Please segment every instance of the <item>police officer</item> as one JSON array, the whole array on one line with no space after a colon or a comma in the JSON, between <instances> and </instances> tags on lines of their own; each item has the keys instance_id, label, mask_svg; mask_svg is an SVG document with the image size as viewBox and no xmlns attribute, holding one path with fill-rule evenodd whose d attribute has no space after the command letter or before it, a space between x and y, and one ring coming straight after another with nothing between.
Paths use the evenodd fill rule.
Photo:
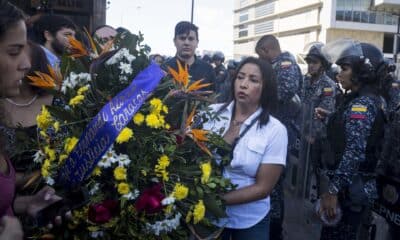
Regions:
<instances>
[{"instance_id":1,"label":"police officer","mask_svg":"<svg viewBox=\"0 0 400 240\"><path fill-rule=\"evenodd\" d=\"M331 78L326 75L326 70L330 69L331 64L326 57L321 53L321 48L325 45L319 42L313 42L307 47L308 51L305 59L308 65L308 73L305 75L304 80L303 90L301 98L302 104L302 131L301 158L304 165L308 171L304 173L308 176L315 174L321 158L330 153L327 148L328 143L327 139L325 122L315 117L315 108L319 107L327 110L333 112L335 108L336 85ZM310 188L309 184L306 182L303 188L306 189ZM318 179L317 183L318 185L323 179ZM309 179L307 176L303 179Z\"/></svg>"},{"instance_id":2,"label":"police officer","mask_svg":"<svg viewBox=\"0 0 400 240\"><path fill-rule=\"evenodd\" d=\"M229 93L230 89L225 87L227 87L226 80L227 82L227 70L223 64L225 60L224 54L220 51L216 51L212 56L212 60L215 66L214 69L216 77L215 82L215 90L218 95L217 100L217 102L225 102L227 101L227 97Z\"/></svg>"},{"instance_id":3,"label":"police officer","mask_svg":"<svg viewBox=\"0 0 400 240\"><path fill-rule=\"evenodd\" d=\"M379 95L378 78L377 73L380 65L383 60L383 54L374 46L362 47L361 44L350 39L343 39L327 45L323 50L327 54L340 66L341 70L338 75L338 79L345 92L343 101L329 118L327 130L333 158L330 160L324 159L322 171L330 178L326 188L322 190L319 214L329 219L337 217L339 205L342 213L340 221L334 226L323 226L320 239L356 239L358 230L362 217L377 196L374 172L381 145L381 140L383 136L383 130L384 114L382 110L382 99ZM317 116L321 117L327 113L320 108L316 109Z\"/></svg>"},{"instance_id":4,"label":"police officer","mask_svg":"<svg viewBox=\"0 0 400 240\"><path fill-rule=\"evenodd\" d=\"M273 65L274 70L278 87L278 111L274 114L287 128L289 140L289 151L298 152L298 148L296 142L299 136L299 132L298 115L301 109L300 97L302 82L302 73L293 56L293 55L288 52L282 52L280 46L278 39L272 35L265 35L259 39L256 45L255 52L258 54L259 58L267 61ZM284 215L283 184L283 176L275 186L271 194L271 208L270 239L282 239L282 226Z\"/></svg>"}]
</instances>

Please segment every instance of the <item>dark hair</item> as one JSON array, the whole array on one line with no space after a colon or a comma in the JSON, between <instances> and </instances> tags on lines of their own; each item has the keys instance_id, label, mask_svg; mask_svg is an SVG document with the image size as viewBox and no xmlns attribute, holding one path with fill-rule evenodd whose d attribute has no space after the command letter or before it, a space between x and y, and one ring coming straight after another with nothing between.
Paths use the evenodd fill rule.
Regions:
<instances>
[{"instance_id":1,"label":"dark hair","mask_svg":"<svg viewBox=\"0 0 400 240\"><path fill-rule=\"evenodd\" d=\"M0 0L0 39L2 39L7 31L15 25L18 21L23 20L25 19L23 12L15 6L7 1L4 0Z\"/></svg>"},{"instance_id":2,"label":"dark hair","mask_svg":"<svg viewBox=\"0 0 400 240\"><path fill-rule=\"evenodd\" d=\"M268 43L273 49L279 49L280 51L280 45L278 39L273 35L264 35L258 40L256 44L255 51L258 52L256 51L264 46L264 45Z\"/></svg>"},{"instance_id":3,"label":"dark hair","mask_svg":"<svg viewBox=\"0 0 400 240\"><path fill-rule=\"evenodd\" d=\"M191 32L189 31L194 31L196 35L197 40L199 40L198 31L198 27L195 25L189 22L185 21L180 21L175 27L175 33L174 38L178 37L176 36L179 35L184 34L188 34Z\"/></svg>"},{"instance_id":4,"label":"dark hair","mask_svg":"<svg viewBox=\"0 0 400 240\"><path fill-rule=\"evenodd\" d=\"M237 78L237 76L243 66L247 64L253 64L257 65L260 70L262 78L262 91L260 100L260 104L262 109L259 120L260 128L268 123L270 114L275 112L278 100L277 93L277 85L275 75L273 68L271 64L263 60L253 57L248 57L241 62L237 68L237 70L231 84L231 93L234 99L235 93L234 95L235 88L234 84Z\"/></svg>"},{"instance_id":5,"label":"dark hair","mask_svg":"<svg viewBox=\"0 0 400 240\"><path fill-rule=\"evenodd\" d=\"M52 15L43 15L35 22L33 26L34 38L33 40L37 43L43 45L46 41L44 34L45 31L49 31L52 35L54 35L60 30L63 28L67 28L71 29L76 30L76 27L74 23L70 20L62 16Z\"/></svg>"},{"instance_id":6,"label":"dark hair","mask_svg":"<svg viewBox=\"0 0 400 240\"><path fill-rule=\"evenodd\" d=\"M34 71L38 71L43 73L50 74L48 67L49 63L45 53L43 49L37 44L31 41L28 41L29 51L29 57L31 61L31 67L26 76L35 75ZM32 89L40 94L44 92L42 89L34 86L31 86ZM29 81L25 76L24 81Z\"/></svg>"}]
</instances>

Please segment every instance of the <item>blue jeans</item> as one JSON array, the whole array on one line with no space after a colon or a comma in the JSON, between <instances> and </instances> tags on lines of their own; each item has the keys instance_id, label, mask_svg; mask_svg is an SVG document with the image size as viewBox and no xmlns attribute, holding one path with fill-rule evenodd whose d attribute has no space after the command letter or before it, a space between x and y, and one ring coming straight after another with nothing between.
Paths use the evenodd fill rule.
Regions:
<instances>
[{"instance_id":1,"label":"blue jeans","mask_svg":"<svg viewBox=\"0 0 400 240\"><path fill-rule=\"evenodd\" d=\"M221 236L221 240L269 240L269 232L270 218L268 213L265 218L264 218L259 222L253 226L249 228L245 229L239 229L225 228Z\"/></svg>"}]
</instances>

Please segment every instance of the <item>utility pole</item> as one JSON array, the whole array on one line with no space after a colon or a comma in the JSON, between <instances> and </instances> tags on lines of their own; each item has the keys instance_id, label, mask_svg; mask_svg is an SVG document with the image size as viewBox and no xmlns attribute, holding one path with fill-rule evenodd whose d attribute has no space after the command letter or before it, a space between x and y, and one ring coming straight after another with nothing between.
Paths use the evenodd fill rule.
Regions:
<instances>
[{"instance_id":1,"label":"utility pole","mask_svg":"<svg viewBox=\"0 0 400 240\"><path fill-rule=\"evenodd\" d=\"M194 6L194 0L192 0L191 11L191 22L193 25L193 20Z\"/></svg>"}]
</instances>

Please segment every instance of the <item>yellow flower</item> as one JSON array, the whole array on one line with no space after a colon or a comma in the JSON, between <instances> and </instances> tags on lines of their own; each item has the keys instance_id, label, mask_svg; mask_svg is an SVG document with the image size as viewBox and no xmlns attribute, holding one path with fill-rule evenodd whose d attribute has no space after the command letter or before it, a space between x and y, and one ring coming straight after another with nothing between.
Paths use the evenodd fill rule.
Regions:
<instances>
[{"instance_id":1,"label":"yellow flower","mask_svg":"<svg viewBox=\"0 0 400 240\"><path fill-rule=\"evenodd\" d=\"M69 104L70 105L73 107L74 107L82 102L84 99L85 98L84 95L78 95L74 97L75 98L70 99Z\"/></svg>"},{"instance_id":2,"label":"yellow flower","mask_svg":"<svg viewBox=\"0 0 400 240\"><path fill-rule=\"evenodd\" d=\"M205 212L205 207L203 203L203 200L199 200L197 204L195 206L193 212L193 219L195 224L196 224L204 218Z\"/></svg>"},{"instance_id":3,"label":"yellow flower","mask_svg":"<svg viewBox=\"0 0 400 240\"><path fill-rule=\"evenodd\" d=\"M60 155L59 159L59 163L61 163L65 161L66 158L67 160L68 156L69 155L63 154L61 155Z\"/></svg>"},{"instance_id":4,"label":"yellow flower","mask_svg":"<svg viewBox=\"0 0 400 240\"><path fill-rule=\"evenodd\" d=\"M173 195L177 200L181 200L186 198L188 194L189 190L187 187L182 184L178 183L177 183L174 188Z\"/></svg>"},{"instance_id":5,"label":"yellow flower","mask_svg":"<svg viewBox=\"0 0 400 240\"><path fill-rule=\"evenodd\" d=\"M54 161L56 159L56 155L55 150L52 149L48 146L47 145L44 149L45 154L48 156L49 161Z\"/></svg>"},{"instance_id":6,"label":"yellow flower","mask_svg":"<svg viewBox=\"0 0 400 240\"><path fill-rule=\"evenodd\" d=\"M208 163L204 163L200 165L200 167L202 171L201 183L204 184L208 182L209 180L209 179L212 169L210 162L206 162Z\"/></svg>"},{"instance_id":7,"label":"yellow flower","mask_svg":"<svg viewBox=\"0 0 400 240\"><path fill-rule=\"evenodd\" d=\"M58 132L60 127L60 123L57 121L55 122L54 122L53 126L55 130L56 134Z\"/></svg>"},{"instance_id":8,"label":"yellow flower","mask_svg":"<svg viewBox=\"0 0 400 240\"><path fill-rule=\"evenodd\" d=\"M160 121L157 115L153 113L152 113L148 115L147 114L145 121L146 121L146 125L152 128L156 128L156 129L161 127L162 126Z\"/></svg>"},{"instance_id":9,"label":"yellow flower","mask_svg":"<svg viewBox=\"0 0 400 240\"><path fill-rule=\"evenodd\" d=\"M155 167L155 172L157 177L163 177L161 178L165 181L168 181L169 179L168 173L166 170L170 163L168 156L164 155L163 155L158 159L158 163Z\"/></svg>"},{"instance_id":10,"label":"yellow flower","mask_svg":"<svg viewBox=\"0 0 400 240\"><path fill-rule=\"evenodd\" d=\"M140 113L139 113L135 114L135 115L133 119L134 123L139 126L142 125L143 121L144 123L144 115Z\"/></svg>"},{"instance_id":11,"label":"yellow flower","mask_svg":"<svg viewBox=\"0 0 400 240\"><path fill-rule=\"evenodd\" d=\"M118 192L122 195L128 194L130 190L129 187L129 185L127 183L123 182L124 183L119 183L118 186Z\"/></svg>"},{"instance_id":12,"label":"yellow flower","mask_svg":"<svg viewBox=\"0 0 400 240\"><path fill-rule=\"evenodd\" d=\"M75 137L70 137L72 138L68 138L65 140L64 151L69 154L74 148L76 145L79 139L78 139Z\"/></svg>"},{"instance_id":13,"label":"yellow flower","mask_svg":"<svg viewBox=\"0 0 400 240\"><path fill-rule=\"evenodd\" d=\"M101 168L97 166L96 166L93 171L92 175L95 176L100 176L102 171L101 172Z\"/></svg>"},{"instance_id":14,"label":"yellow flower","mask_svg":"<svg viewBox=\"0 0 400 240\"><path fill-rule=\"evenodd\" d=\"M43 130L46 130L50 125L52 121L52 118L49 112L45 106L42 106L42 110L40 114L38 115L36 119L38 127Z\"/></svg>"},{"instance_id":15,"label":"yellow flower","mask_svg":"<svg viewBox=\"0 0 400 240\"><path fill-rule=\"evenodd\" d=\"M172 203L171 205L169 205L164 208L164 212L167 214L168 214L172 213L173 207Z\"/></svg>"},{"instance_id":16,"label":"yellow flower","mask_svg":"<svg viewBox=\"0 0 400 240\"><path fill-rule=\"evenodd\" d=\"M129 128L125 127L120 133L116 139L116 142L119 144L129 141L133 136L133 131Z\"/></svg>"},{"instance_id":17,"label":"yellow flower","mask_svg":"<svg viewBox=\"0 0 400 240\"><path fill-rule=\"evenodd\" d=\"M170 129L170 125L169 124L165 124L165 129L169 130Z\"/></svg>"},{"instance_id":18,"label":"yellow flower","mask_svg":"<svg viewBox=\"0 0 400 240\"><path fill-rule=\"evenodd\" d=\"M49 175L49 169L51 165L50 162L50 160L46 159L43 164L41 170L41 175L44 177L48 177Z\"/></svg>"},{"instance_id":19,"label":"yellow flower","mask_svg":"<svg viewBox=\"0 0 400 240\"><path fill-rule=\"evenodd\" d=\"M193 215L191 211L188 211L188 212L185 219L186 223L189 223L190 222Z\"/></svg>"},{"instance_id":20,"label":"yellow flower","mask_svg":"<svg viewBox=\"0 0 400 240\"><path fill-rule=\"evenodd\" d=\"M147 176L147 174L146 170L141 170L141 172L143 176Z\"/></svg>"},{"instance_id":21,"label":"yellow flower","mask_svg":"<svg viewBox=\"0 0 400 240\"><path fill-rule=\"evenodd\" d=\"M127 177L126 173L126 169L123 167L116 167L114 170L114 176L116 180L126 180Z\"/></svg>"},{"instance_id":22,"label":"yellow flower","mask_svg":"<svg viewBox=\"0 0 400 240\"><path fill-rule=\"evenodd\" d=\"M153 98L150 102L151 107L151 111L152 113L156 113L159 114L163 108L163 104L161 100L158 98Z\"/></svg>"},{"instance_id":23,"label":"yellow flower","mask_svg":"<svg viewBox=\"0 0 400 240\"><path fill-rule=\"evenodd\" d=\"M89 86L87 85L85 86L84 86L78 89L77 94L79 95L83 95L83 92L84 94L87 90L88 92Z\"/></svg>"},{"instance_id":24,"label":"yellow flower","mask_svg":"<svg viewBox=\"0 0 400 240\"><path fill-rule=\"evenodd\" d=\"M162 110L165 114L168 114L168 107L165 105L163 105Z\"/></svg>"}]
</instances>

